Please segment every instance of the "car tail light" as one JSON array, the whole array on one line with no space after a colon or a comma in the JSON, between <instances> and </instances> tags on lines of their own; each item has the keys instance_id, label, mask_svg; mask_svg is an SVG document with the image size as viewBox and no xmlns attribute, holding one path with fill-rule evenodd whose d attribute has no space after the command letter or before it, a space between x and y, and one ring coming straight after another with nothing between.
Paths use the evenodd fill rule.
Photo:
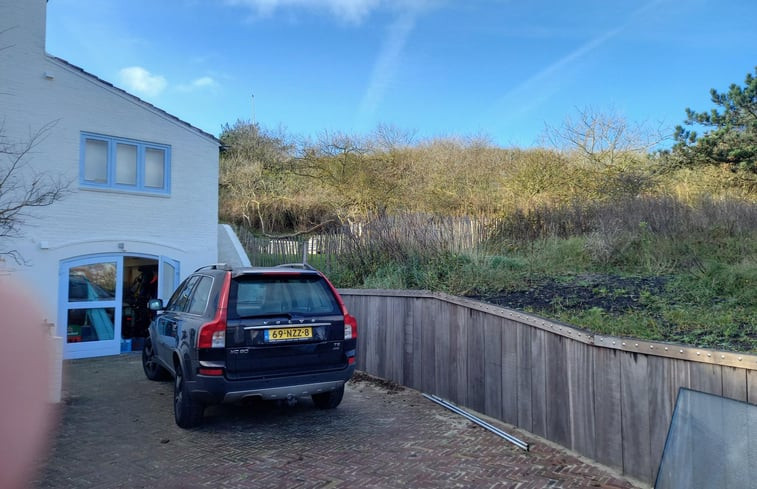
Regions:
<instances>
[{"instance_id":1,"label":"car tail light","mask_svg":"<svg viewBox=\"0 0 757 489\"><path fill-rule=\"evenodd\" d=\"M223 320L210 322L205 324L201 327L198 344L198 348L223 348L225 345L225 335L226 323L224 318Z\"/></svg>"},{"instance_id":2,"label":"car tail light","mask_svg":"<svg viewBox=\"0 0 757 489\"><path fill-rule=\"evenodd\" d=\"M198 341L198 348L221 348L225 347L225 338L228 301L231 276L229 272L227 272L218 302L218 306L213 320L202 325L199 330Z\"/></svg>"},{"instance_id":3,"label":"car tail light","mask_svg":"<svg viewBox=\"0 0 757 489\"><path fill-rule=\"evenodd\" d=\"M334 286L325 276L321 275L327 282L339 304L344 316L344 339L357 339L357 321L355 317L349 314L348 310L341 297Z\"/></svg>"},{"instance_id":4,"label":"car tail light","mask_svg":"<svg viewBox=\"0 0 757 489\"><path fill-rule=\"evenodd\" d=\"M357 338L357 322L355 317L346 312L346 309L343 305L344 319L344 340Z\"/></svg>"}]
</instances>

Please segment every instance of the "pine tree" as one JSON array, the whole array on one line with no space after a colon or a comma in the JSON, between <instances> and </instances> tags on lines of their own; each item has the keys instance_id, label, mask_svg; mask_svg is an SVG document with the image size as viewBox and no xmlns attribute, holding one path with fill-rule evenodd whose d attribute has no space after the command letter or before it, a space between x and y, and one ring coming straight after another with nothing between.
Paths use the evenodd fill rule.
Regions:
<instances>
[{"instance_id":1,"label":"pine tree","mask_svg":"<svg viewBox=\"0 0 757 489\"><path fill-rule=\"evenodd\" d=\"M708 112L695 112L687 107L685 124L691 128L677 126L674 135L676 142L672 152L679 163L692 166L706 164L724 165L734 172L745 172L752 175L757 174L757 77L747 73L744 88L732 83L727 92L720 93L714 89L710 91L712 102L717 106ZM701 136L692 128L696 125L704 128L704 132ZM754 73L757 75L757 66Z\"/></svg>"}]
</instances>

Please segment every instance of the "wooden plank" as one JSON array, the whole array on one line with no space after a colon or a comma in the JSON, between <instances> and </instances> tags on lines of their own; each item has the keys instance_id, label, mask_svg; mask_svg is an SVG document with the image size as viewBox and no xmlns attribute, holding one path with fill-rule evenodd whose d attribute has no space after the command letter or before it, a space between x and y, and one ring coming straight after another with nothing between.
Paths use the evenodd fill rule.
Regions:
<instances>
[{"instance_id":1,"label":"wooden plank","mask_svg":"<svg viewBox=\"0 0 757 489\"><path fill-rule=\"evenodd\" d=\"M595 445L595 428L593 360L591 351L593 347L574 341L566 340L568 384L570 419L570 448L590 458L595 458L596 454Z\"/></svg>"},{"instance_id":2,"label":"wooden plank","mask_svg":"<svg viewBox=\"0 0 757 489\"><path fill-rule=\"evenodd\" d=\"M421 376L420 391L428 393L435 393L435 386L436 382L435 377L435 336L434 325L438 314L439 302L432 299L423 301L421 308L423 312L420 327L420 333L421 343L420 347L421 359Z\"/></svg>"},{"instance_id":3,"label":"wooden plank","mask_svg":"<svg viewBox=\"0 0 757 489\"><path fill-rule=\"evenodd\" d=\"M652 470L651 451L650 453L649 388L647 373L648 357L642 354L625 352L620 355L621 377L621 403L622 425L623 472L642 481L649 481L649 475Z\"/></svg>"},{"instance_id":4,"label":"wooden plank","mask_svg":"<svg viewBox=\"0 0 757 489\"><path fill-rule=\"evenodd\" d=\"M484 351L485 347L484 328L484 321L487 314L477 311L472 311L468 328L468 348L467 352L468 362L468 376L469 382L467 388L467 406L476 411L483 412L485 405L485 376Z\"/></svg>"},{"instance_id":5,"label":"wooden plank","mask_svg":"<svg viewBox=\"0 0 757 489\"><path fill-rule=\"evenodd\" d=\"M358 334L356 366L357 369L367 371L367 361L369 345L368 339L370 328L369 319L368 304L374 299L370 297L357 297L352 304L347 307L355 316L358 322Z\"/></svg>"},{"instance_id":6,"label":"wooden plank","mask_svg":"<svg viewBox=\"0 0 757 489\"><path fill-rule=\"evenodd\" d=\"M567 344L570 340L561 336L549 333L546 339L546 417L547 438L566 447L570 447L570 434L571 430L570 423L569 398L567 359Z\"/></svg>"},{"instance_id":7,"label":"wooden plank","mask_svg":"<svg viewBox=\"0 0 757 489\"><path fill-rule=\"evenodd\" d=\"M718 365L704 363L690 362L689 366L690 376L690 383L691 389L720 396L723 394L722 367Z\"/></svg>"},{"instance_id":8,"label":"wooden plank","mask_svg":"<svg viewBox=\"0 0 757 489\"><path fill-rule=\"evenodd\" d=\"M492 315L487 314L484 318L484 406L483 414L502 420L502 319Z\"/></svg>"},{"instance_id":9,"label":"wooden plank","mask_svg":"<svg viewBox=\"0 0 757 489\"><path fill-rule=\"evenodd\" d=\"M460 405L468 405L467 401L468 375L468 332L470 329L470 310L464 307L455 306L451 315L452 325L452 329L450 333L450 351L455 353L450 360L450 401Z\"/></svg>"},{"instance_id":10,"label":"wooden plank","mask_svg":"<svg viewBox=\"0 0 757 489\"><path fill-rule=\"evenodd\" d=\"M450 349L451 337L450 310L453 306L447 303L442 303L437 301L438 308L436 314L428 326L433 330L435 345L435 379L434 394L449 400L451 390L450 385L450 359L457 354Z\"/></svg>"},{"instance_id":11,"label":"wooden plank","mask_svg":"<svg viewBox=\"0 0 757 489\"><path fill-rule=\"evenodd\" d=\"M518 323L508 320L503 319L500 321L502 340L502 366L501 419L510 424L518 425L518 379L519 371L518 367L519 363L518 354L519 350L518 339Z\"/></svg>"},{"instance_id":12,"label":"wooden plank","mask_svg":"<svg viewBox=\"0 0 757 489\"><path fill-rule=\"evenodd\" d=\"M650 480L654 480L658 470L678 394L680 388L689 386L689 370L686 361L650 356L646 359L648 364L647 371L649 386L650 459Z\"/></svg>"},{"instance_id":13,"label":"wooden plank","mask_svg":"<svg viewBox=\"0 0 757 489\"><path fill-rule=\"evenodd\" d=\"M389 298L379 298L372 309L374 316L371 322L372 331L371 342L372 351L374 352L372 366L372 374L384 379L389 379L389 373L387 367L387 357L389 353L386 342L387 331L386 325L390 319L390 313L387 312L387 305Z\"/></svg>"},{"instance_id":14,"label":"wooden plank","mask_svg":"<svg viewBox=\"0 0 757 489\"><path fill-rule=\"evenodd\" d=\"M358 312L359 316L356 316L360 322L358 324L359 329L358 340L358 363L360 369L367 372L368 367L367 364L369 355L370 343L369 339L371 327L370 322L369 304L373 301L373 298L364 297L359 299Z\"/></svg>"},{"instance_id":15,"label":"wooden plank","mask_svg":"<svg viewBox=\"0 0 757 489\"><path fill-rule=\"evenodd\" d=\"M423 362L422 352L423 348L422 336L424 316L424 304L429 299L420 298L412 300L412 322L413 340L411 352L413 357L412 366L412 383L407 386L417 390L423 390L422 380Z\"/></svg>"},{"instance_id":16,"label":"wooden plank","mask_svg":"<svg viewBox=\"0 0 757 489\"><path fill-rule=\"evenodd\" d=\"M531 345L532 367L531 375L532 395L531 403L532 409L532 432L543 437L547 437L547 365L546 356L547 348L546 346L547 338L551 334L541 330L532 329L532 340Z\"/></svg>"},{"instance_id":17,"label":"wooden plank","mask_svg":"<svg viewBox=\"0 0 757 489\"><path fill-rule=\"evenodd\" d=\"M643 353L649 356L660 356L673 359L741 368L753 370L757 370L757 355L720 351L708 349L689 347L682 345L673 345L666 343L651 342L643 340L611 337L595 334L593 344L609 348L618 349L629 352Z\"/></svg>"},{"instance_id":18,"label":"wooden plank","mask_svg":"<svg viewBox=\"0 0 757 489\"><path fill-rule=\"evenodd\" d=\"M672 377L672 360L655 357L648 357L649 394L650 432L650 472L656 472L660 462L672 413L672 404L676 397L673 386L675 382Z\"/></svg>"},{"instance_id":19,"label":"wooden plank","mask_svg":"<svg viewBox=\"0 0 757 489\"><path fill-rule=\"evenodd\" d=\"M388 378L394 382L402 384L404 380L404 338L405 329L404 324L406 316L407 303L407 299L401 298L389 298L386 303L387 310L386 336L385 340L387 347L387 364Z\"/></svg>"},{"instance_id":20,"label":"wooden plank","mask_svg":"<svg viewBox=\"0 0 757 489\"><path fill-rule=\"evenodd\" d=\"M613 468L622 470L623 464L621 401L621 390L620 357L622 353L617 350L599 348L594 351L593 360L594 376L595 436L595 452L597 461Z\"/></svg>"},{"instance_id":21,"label":"wooden plank","mask_svg":"<svg viewBox=\"0 0 757 489\"><path fill-rule=\"evenodd\" d=\"M722 367L722 374L723 396L728 398L746 402L747 400L747 370L733 367Z\"/></svg>"},{"instance_id":22,"label":"wooden plank","mask_svg":"<svg viewBox=\"0 0 757 489\"><path fill-rule=\"evenodd\" d=\"M516 323L517 351L516 379L517 399L517 407L518 419L514 424L528 431L533 431L532 420L532 351L531 347L532 337L532 328Z\"/></svg>"},{"instance_id":23,"label":"wooden plank","mask_svg":"<svg viewBox=\"0 0 757 489\"><path fill-rule=\"evenodd\" d=\"M751 370L747 372L747 402L754 405L757 405L757 371Z\"/></svg>"},{"instance_id":24,"label":"wooden plank","mask_svg":"<svg viewBox=\"0 0 757 489\"><path fill-rule=\"evenodd\" d=\"M382 358L386 355L384 342L380 340L381 332L381 322L383 319L382 313L383 309L382 305L383 299L376 298L368 304L368 316L369 332L368 341L369 346L366 361L368 373L372 374L383 378L384 374L381 370Z\"/></svg>"},{"instance_id":25,"label":"wooden plank","mask_svg":"<svg viewBox=\"0 0 757 489\"><path fill-rule=\"evenodd\" d=\"M390 347L389 341L390 337L389 330L394 319L391 308L394 298L384 298L379 305L379 322L377 326L377 340L380 344L380 348L383 352L382 357L379 361L378 370L381 372L380 377L386 379L392 379L392 365L391 358L394 353Z\"/></svg>"},{"instance_id":26,"label":"wooden plank","mask_svg":"<svg viewBox=\"0 0 757 489\"><path fill-rule=\"evenodd\" d=\"M406 298L403 302L405 306L404 311L404 316L402 326L402 335L403 339L402 343L403 355L403 378L401 384L405 386L413 387L416 381L415 372L415 364L418 362L415 348L416 344L414 329L414 312L416 299Z\"/></svg>"}]
</instances>

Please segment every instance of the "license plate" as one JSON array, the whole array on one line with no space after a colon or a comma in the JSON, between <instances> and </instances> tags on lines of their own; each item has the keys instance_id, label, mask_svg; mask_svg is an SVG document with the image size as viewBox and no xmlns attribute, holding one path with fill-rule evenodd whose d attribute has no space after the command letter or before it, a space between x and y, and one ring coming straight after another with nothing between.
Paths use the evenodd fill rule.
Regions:
<instances>
[{"instance_id":1,"label":"license plate","mask_svg":"<svg viewBox=\"0 0 757 489\"><path fill-rule=\"evenodd\" d=\"M291 340L308 339L312 338L312 327L296 327L294 328L285 328L265 330L265 340L270 342Z\"/></svg>"}]
</instances>

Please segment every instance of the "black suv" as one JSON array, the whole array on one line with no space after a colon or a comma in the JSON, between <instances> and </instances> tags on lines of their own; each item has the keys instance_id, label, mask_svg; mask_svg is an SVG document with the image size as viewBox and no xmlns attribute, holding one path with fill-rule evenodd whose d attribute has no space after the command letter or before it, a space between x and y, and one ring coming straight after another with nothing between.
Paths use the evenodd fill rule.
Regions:
<instances>
[{"instance_id":1,"label":"black suv","mask_svg":"<svg viewBox=\"0 0 757 489\"><path fill-rule=\"evenodd\" d=\"M181 283L165 306L159 298L150 302L150 309L158 313L149 328L142 354L144 372L149 379L158 380L174 376L174 418L180 427L189 428L201 424L205 405L257 399L295 401L297 397L310 396L317 407L324 409L335 408L342 400L345 384L355 370L357 326L355 318L349 314L339 294L322 273L306 265L285 265L268 268L233 268L220 264L200 268Z\"/></svg>"}]
</instances>

